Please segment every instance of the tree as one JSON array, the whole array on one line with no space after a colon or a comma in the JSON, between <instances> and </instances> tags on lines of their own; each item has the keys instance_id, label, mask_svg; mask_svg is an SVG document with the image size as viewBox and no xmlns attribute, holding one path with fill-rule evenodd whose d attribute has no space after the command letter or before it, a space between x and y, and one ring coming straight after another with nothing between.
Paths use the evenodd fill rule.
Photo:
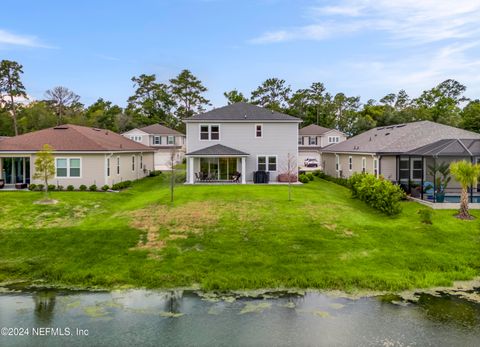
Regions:
<instances>
[{"instance_id":1,"label":"tree","mask_svg":"<svg viewBox=\"0 0 480 347\"><path fill-rule=\"evenodd\" d=\"M297 182L297 175L298 171L297 160L296 156L295 156L288 152L287 156L286 169L285 174L287 175L288 179L288 200L290 201L292 200L292 196L291 192L292 188L292 184L293 182Z\"/></svg>"},{"instance_id":2,"label":"tree","mask_svg":"<svg viewBox=\"0 0 480 347\"><path fill-rule=\"evenodd\" d=\"M118 131L118 124L117 120L119 116L123 111L122 108L116 105L112 105L112 102L104 100L103 98L99 98L96 102L89 106L85 111L85 116L87 119L89 125L100 128L107 129L114 131Z\"/></svg>"},{"instance_id":3,"label":"tree","mask_svg":"<svg viewBox=\"0 0 480 347\"><path fill-rule=\"evenodd\" d=\"M360 97L348 97L342 93L337 93L334 98L333 102L335 109L336 120L335 121L335 128L349 135L355 134L355 123L357 119L358 111L360 107Z\"/></svg>"},{"instance_id":4,"label":"tree","mask_svg":"<svg viewBox=\"0 0 480 347\"><path fill-rule=\"evenodd\" d=\"M240 92L235 89L228 92L224 92L224 95L227 100L229 105L232 104L240 102L248 102L248 99Z\"/></svg>"},{"instance_id":5,"label":"tree","mask_svg":"<svg viewBox=\"0 0 480 347\"><path fill-rule=\"evenodd\" d=\"M262 83L256 90L252 91L251 96L251 100L254 104L271 109L277 111L284 111L288 106L288 101L290 97L291 91L290 86L287 86L285 80L276 78L269 78Z\"/></svg>"},{"instance_id":6,"label":"tree","mask_svg":"<svg viewBox=\"0 0 480 347\"><path fill-rule=\"evenodd\" d=\"M135 90L134 95L128 98L127 112L133 115L137 122L141 125L147 125L157 123L163 123L173 127L177 126L177 122L173 114L173 109L176 105L175 101L170 93L169 86L163 83L157 82L155 74L151 75L143 74L139 76L131 79L134 84Z\"/></svg>"},{"instance_id":7,"label":"tree","mask_svg":"<svg viewBox=\"0 0 480 347\"><path fill-rule=\"evenodd\" d=\"M49 101L53 108L57 117L57 125L59 125L63 122L63 118L69 108L73 110L79 107L79 102L80 96L76 94L72 91L65 87L61 86L58 86L46 91L45 94L46 99Z\"/></svg>"},{"instance_id":8,"label":"tree","mask_svg":"<svg viewBox=\"0 0 480 347\"><path fill-rule=\"evenodd\" d=\"M193 75L190 71L185 69L176 77L170 80L170 89L173 98L177 104L176 115L180 121L193 115L204 111L206 106L211 102L202 95L207 91L207 89L198 78Z\"/></svg>"},{"instance_id":9,"label":"tree","mask_svg":"<svg viewBox=\"0 0 480 347\"><path fill-rule=\"evenodd\" d=\"M35 166L35 170L34 179L41 179L44 183L45 200L48 200L48 181L54 177L55 173L55 169L54 158L52 154L53 149L49 144L44 144L41 151L36 154Z\"/></svg>"},{"instance_id":10,"label":"tree","mask_svg":"<svg viewBox=\"0 0 480 347\"><path fill-rule=\"evenodd\" d=\"M419 108L420 113L425 118L437 122L454 126L456 126L461 122L459 104L467 100L463 95L466 89L465 86L454 80L448 79L435 87L427 91L424 91L420 97L415 100L415 102Z\"/></svg>"},{"instance_id":11,"label":"tree","mask_svg":"<svg viewBox=\"0 0 480 347\"><path fill-rule=\"evenodd\" d=\"M480 175L480 165L469 162L464 160L462 161L454 162L450 164L450 172L457 181L461 184L462 188L460 205L460 209L457 217L461 219L473 219L468 210L469 206L468 195L468 191L469 187L477 185L478 179Z\"/></svg>"},{"instance_id":12,"label":"tree","mask_svg":"<svg viewBox=\"0 0 480 347\"><path fill-rule=\"evenodd\" d=\"M17 114L17 107L15 98L27 98L27 96L24 85L21 81L20 76L23 72L23 66L14 61L6 60L2 60L0 63L0 99L8 98L7 106L12 116L15 135L18 135Z\"/></svg>"},{"instance_id":13,"label":"tree","mask_svg":"<svg viewBox=\"0 0 480 347\"><path fill-rule=\"evenodd\" d=\"M18 123L19 129L21 133L25 133L55 126L57 124L57 120L56 116L52 111L47 102L43 101L34 101L21 108L18 113Z\"/></svg>"},{"instance_id":14,"label":"tree","mask_svg":"<svg viewBox=\"0 0 480 347\"><path fill-rule=\"evenodd\" d=\"M463 128L471 131L480 132L480 100L475 100L468 103L462 111L461 116L462 114L462 126Z\"/></svg>"},{"instance_id":15,"label":"tree","mask_svg":"<svg viewBox=\"0 0 480 347\"><path fill-rule=\"evenodd\" d=\"M172 205L174 201L174 191L176 180L176 171L177 159L176 161L177 156L177 152L175 148L172 148L169 153L169 158L167 164L167 166L170 172L170 201Z\"/></svg>"}]
</instances>

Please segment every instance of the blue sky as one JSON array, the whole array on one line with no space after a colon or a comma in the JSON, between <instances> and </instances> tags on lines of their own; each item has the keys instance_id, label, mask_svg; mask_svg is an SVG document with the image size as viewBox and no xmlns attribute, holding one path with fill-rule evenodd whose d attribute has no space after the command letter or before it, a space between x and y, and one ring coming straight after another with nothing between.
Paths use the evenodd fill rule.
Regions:
<instances>
[{"instance_id":1,"label":"blue sky","mask_svg":"<svg viewBox=\"0 0 480 347\"><path fill-rule=\"evenodd\" d=\"M412 96L448 78L454 78L467 86L467 96L480 99L480 2L468 0L364 0L314 1L253 0L237 1L218 0L136 1L85 0L73 2L29 0L0 13L0 59L14 59L24 65L24 83L33 98L42 98L46 89L62 84L82 96L81 101L87 105L102 97L123 106L133 91L131 76L156 73L159 80L166 81L186 67L203 81L208 90L207 96L216 107L226 103L222 92L236 88L247 95L268 77L284 78L294 89L307 87L313 82L323 82L329 91L361 96L364 102L371 98L376 99L403 88Z\"/></svg>"}]
</instances>

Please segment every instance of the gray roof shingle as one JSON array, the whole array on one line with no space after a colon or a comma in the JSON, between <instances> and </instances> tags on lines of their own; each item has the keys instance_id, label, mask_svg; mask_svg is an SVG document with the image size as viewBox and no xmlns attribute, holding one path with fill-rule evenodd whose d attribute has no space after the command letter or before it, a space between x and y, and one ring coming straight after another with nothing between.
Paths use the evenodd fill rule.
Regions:
<instances>
[{"instance_id":1,"label":"gray roof shingle","mask_svg":"<svg viewBox=\"0 0 480 347\"><path fill-rule=\"evenodd\" d=\"M219 144L218 144L188 153L185 155L198 156L248 156L249 154L229 147Z\"/></svg>"},{"instance_id":2,"label":"gray roof shingle","mask_svg":"<svg viewBox=\"0 0 480 347\"><path fill-rule=\"evenodd\" d=\"M185 122L194 121L249 121L278 121L301 122L301 119L278 112L244 102L240 102L211 110L207 112L195 115L186 119Z\"/></svg>"},{"instance_id":3,"label":"gray roof shingle","mask_svg":"<svg viewBox=\"0 0 480 347\"><path fill-rule=\"evenodd\" d=\"M328 146L323 150L324 152L371 153L385 153L387 154L406 153L420 147L445 139L480 139L480 134L457 128L429 121L420 121L416 122L395 125L375 128L369 130L340 143Z\"/></svg>"},{"instance_id":4,"label":"gray roof shingle","mask_svg":"<svg viewBox=\"0 0 480 347\"><path fill-rule=\"evenodd\" d=\"M154 124L143 127L138 129L146 133L156 135L181 135L185 135L173 129L167 127L160 124Z\"/></svg>"}]
</instances>

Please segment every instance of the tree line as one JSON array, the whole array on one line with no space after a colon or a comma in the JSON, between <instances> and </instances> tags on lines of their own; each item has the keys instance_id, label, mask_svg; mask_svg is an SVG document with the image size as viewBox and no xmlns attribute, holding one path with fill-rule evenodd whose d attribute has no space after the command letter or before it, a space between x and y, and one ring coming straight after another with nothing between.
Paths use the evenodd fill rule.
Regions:
<instances>
[{"instance_id":1,"label":"tree line","mask_svg":"<svg viewBox=\"0 0 480 347\"><path fill-rule=\"evenodd\" d=\"M109 129L116 132L123 132L133 128L158 123L183 131L184 127L182 120L205 110L211 105L209 100L204 96L207 89L200 80L188 70L183 70L176 76L165 83L158 81L156 75L144 74L132 77L134 91L127 101L127 106L123 108L107 100L100 98L88 107L80 103L80 96L65 86L58 86L46 91L42 100L26 101L27 93L21 79L23 72L23 66L15 61L3 60L0 63L0 135L15 135L67 123L76 124ZM251 92L249 98L236 89L223 93L229 104L237 102L247 102L302 118L303 126L314 124L343 131L349 135L354 135L374 127L423 120L429 120L470 130L480 132L480 100L471 100L465 97L466 86L454 80L449 79L426 91L416 98L411 98L404 90L386 95L378 101L372 100L362 103L359 96L349 96L344 93L329 93L322 82L314 82L307 88L294 91L283 79L269 78Z\"/></svg>"}]
</instances>

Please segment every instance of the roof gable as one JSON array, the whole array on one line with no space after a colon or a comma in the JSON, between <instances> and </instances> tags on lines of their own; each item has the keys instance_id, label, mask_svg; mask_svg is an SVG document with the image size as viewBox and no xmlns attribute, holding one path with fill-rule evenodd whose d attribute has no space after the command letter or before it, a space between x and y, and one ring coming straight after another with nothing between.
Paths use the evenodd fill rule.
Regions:
<instances>
[{"instance_id":1,"label":"roof gable","mask_svg":"<svg viewBox=\"0 0 480 347\"><path fill-rule=\"evenodd\" d=\"M149 134L158 135L176 135L183 136L185 135L175 130L167 127L160 124L153 124L140 128L139 129L139 130Z\"/></svg>"},{"instance_id":2,"label":"roof gable","mask_svg":"<svg viewBox=\"0 0 480 347\"><path fill-rule=\"evenodd\" d=\"M300 135L322 135L333 130L337 130L336 129L332 129L316 125L317 124L311 124L307 126L300 129L299 132Z\"/></svg>"},{"instance_id":3,"label":"roof gable","mask_svg":"<svg viewBox=\"0 0 480 347\"><path fill-rule=\"evenodd\" d=\"M220 144L216 144L202 149L191 152L186 154L188 156L248 156L248 154L242 151L226 146Z\"/></svg>"},{"instance_id":4,"label":"roof gable","mask_svg":"<svg viewBox=\"0 0 480 347\"><path fill-rule=\"evenodd\" d=\"M42 149L43 145L48 144L56 151L153 151L150 148L109 130L67 124L20 135L0 141L0 151L38 151Z\"/></svg>"},{"instance_id":5,"label":"roof gable","mask_svg":"<svg viewBox=\"0 0 480 347\"><path fill-rule=\"evenodd\" d=\"M302 122L299 118L261 107L243 102L236 103L215 109L210 111L192 116L185 120L185 122L196 121L240 121L244 122L259 121L275 121L298 122Z\"/></svg>"}]
</instances>

